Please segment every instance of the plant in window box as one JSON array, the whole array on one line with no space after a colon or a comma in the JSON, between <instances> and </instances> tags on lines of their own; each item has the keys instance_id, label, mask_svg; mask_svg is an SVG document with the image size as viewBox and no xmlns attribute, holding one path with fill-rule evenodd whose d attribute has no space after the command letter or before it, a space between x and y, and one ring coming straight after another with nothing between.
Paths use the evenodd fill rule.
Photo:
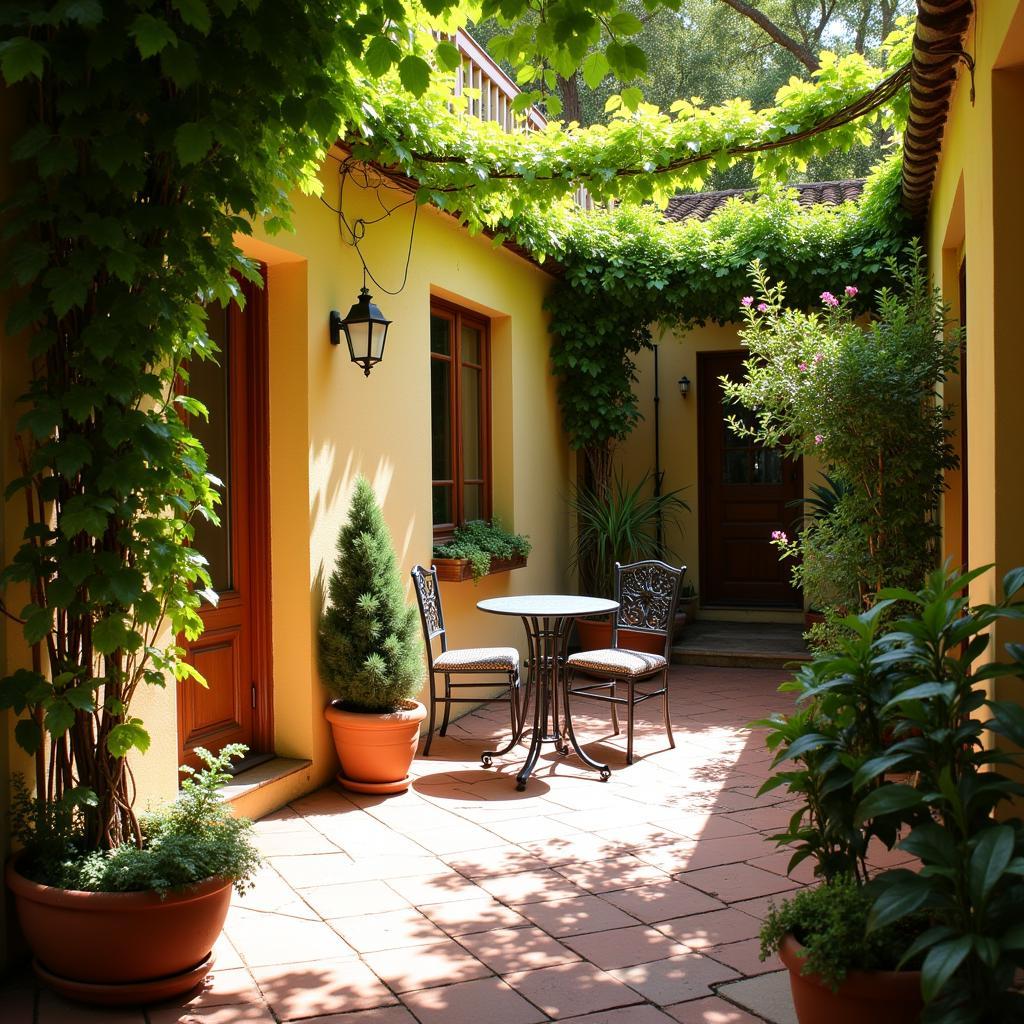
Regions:
<instances>
[{"instance_id":1,"label":"plant in window box","mask_svg":"<svg viewBox=\"0 0 1024 1024\"><path fill-rule=\"evenodd\" d=\"M684 489L675 489L659 495L646 494L653 478L648 473L634 485L629 485L620 469L614 473L606 493L600 494L586 488L575 488L570 496L570 509L576 521L576 532L571 553L570 565L578 570L581 591L591 596L614 598L614 565L650 559L673 560L676 554L664 538L672 532L682 534L681 514L691 511L689 505L680 496ZM593 620L580 619L576 625L582 650L607 648L611 641L611 625L609 619ZM627 630L619 630L621 646L661 653L664 643L662 638ZM677 629L684 622L677 617ZM660 527L662 540L657 539Z\"/></svg>"},{"instance_id":2,"label":"plant in window box","mask_svg":"<svg viewBox=\"0 0 1024 1024\"><path fill-rule=\"evenodd\" d=\"M779 948L790 969L801 1024L822 1020L923 1021L929 1024L1018 1020L1024 1012L1024 997L1011 989L1015 971L1024 966L1024 825L1017 819L996 817L1000 806L1024 795L1024 788L998 770L1020 759L988 742L999 735L1024 746L1024 718L1019 701L992 699L987 690L992 680L1024 675L1024 645L1007 645L1013 662L981 661L999 619L1024 619L1024 603L1014 600L1024 587L1024 568L1004 576L1002 602L970 608L965 595L970 582L985 569L962 575L937 570L921 591L885 590L876 609L843 621L849 632L835 653L818 656L788 688L798 690L805 706L792 715L768 720L777 766L793 761L764 787L787 786L803 803L778 841L795 845L794 863L810 855L817 859L826 894L838 878L850 880L864 891L856 915L856 940L843 943L850 955L836 955L835 933L817 928L830 896L796 898L769 917L762 938L764 955ZM843 976L879 965L898 972L918 966L918 1010L907 1006L884 1018L879 977L872 975L866 995L876 994L855 1010ZM920 869L893 869L869 880L865 853L873 837L918 859ZM884 936L902 930L900 958L865 962L863 949L890 948ZM879 625L890 607L910 610L883 632ZM809 1001L827 1000L819 1017ZM817 953L819 944L832 950L824 962Z\"/></svg>"},{"instance_id":3,"label":"plant in window box","mask_svg":"<svg viewBox=\"0 0 1024 1024\"><path fill-rule=\"evenodd\" d=\"M342 767L337 779L346 787L359 792L392 793L408 790L409 773L426 709L416 698L423 680L423 663L417 611L405 602L404 590L389 532L369 481L361 476L356 482L348 518L338 537L336 566L329 580L329 604L320 622L319 649L322 680L334 698L325 710Z\"/></svg>"},{"instance_id":4,"label":"plant in window box","mask_svg":"<svg viewBox=\"0 0 1024 1024\"><path fill-rule=\"evenodd\" d=\"M460 581L470 577L476 582L485 575L525 566L532 547L527 536L508 532L502 528L497 517L491 521L475 520L455 529L452 540L434 546L433 561L441 580Z\"/></svg>"}]
</instances>

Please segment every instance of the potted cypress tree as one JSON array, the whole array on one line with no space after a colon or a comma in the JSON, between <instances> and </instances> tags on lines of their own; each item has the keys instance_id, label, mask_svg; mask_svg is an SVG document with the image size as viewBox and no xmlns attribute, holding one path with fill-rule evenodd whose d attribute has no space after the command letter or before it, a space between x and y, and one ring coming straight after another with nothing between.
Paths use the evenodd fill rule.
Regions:
<instances>
[{"instance_id":1,"label":"potted cypress tree","mask_svg":"<svg viewBox=\"0 0 1024 1024\"><path fill-rule=\"evenodd\" d=\"M319 640L322 679L334 698L325 710L342 767L337 778L344 787L359 792L382 793L402 792L409 787L409 769L416 750L420 724L427 714L423 704L414 699L422 685L423 663L416 609L406 603L390 536L370 483L363 476L357 480L348 519L339 534L336 566L329 582L329 605L321 621Z\"/></svg>"}]
</instances>

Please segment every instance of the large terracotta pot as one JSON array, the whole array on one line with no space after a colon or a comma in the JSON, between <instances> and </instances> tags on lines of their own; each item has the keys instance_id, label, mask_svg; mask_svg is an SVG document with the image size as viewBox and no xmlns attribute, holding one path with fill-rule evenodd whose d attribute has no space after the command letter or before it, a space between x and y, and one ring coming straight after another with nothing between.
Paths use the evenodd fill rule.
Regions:
<instances>
[{"instance_id":1,"label":"large terracotta pot","mask_svg":"<svg viewBox=\"0 0 1024 1024\"><path fill-rule=\"evenodd\" d=\"M380 714L346 711L334 704L326 706L325 716L330 724L341 767L337 779L344 787L357 792L376 793L395 793L407 790L411 782L409 771L418 746L420 724L426 716L426 708L418 701L407 701L403 707L395 712Z\"/></svg>"},{"instance_id":2,"label":"large terracotta pot","mask_svg":"<svg viewBox=\"0 0 1024 1024\"><path fill-rule=\"evenodd\" d=\"M48 984L70 997L102 1004L139 1004L169 998L195 988L212 966L211 950L223 927L231 899L231 881L215 877L161 897L155 892L97 893L61 889L33 882L19 873L13 863L8 865L5 879L14 896L19 922L34 956L36 971Z\"/></svg>"},{"instance_id":3,"label":"large terracotta pot","mask_svg":"<svg viewBox=\"0 0 1024 1024\"><path fill-rule=\"evenodd\" d=\"M576 624L579 643L581 651L605 649L611 647L611 622L606 620L579 619ZM664 654L665 644L665 636L619 628L618 634L618 647L654 654ZM679 622L677 616L676 629L680 628L686 621Z\"/></svg>"},{"instance_id":4,"label":"large terracotta pot","mask_svg":"<svg viewBox=\"0 0 1024 1024\"><path fill-rule=\"evenodd\" d=\"M816 975L805 975L800 973L803 962L803 946L791 935L786 935L779 951L780 958L789 970L792 995L799 1024L916 1024L920 1019L923 1008L920 971L850 971L836 993Z\"/></svg>"}]
</instances>

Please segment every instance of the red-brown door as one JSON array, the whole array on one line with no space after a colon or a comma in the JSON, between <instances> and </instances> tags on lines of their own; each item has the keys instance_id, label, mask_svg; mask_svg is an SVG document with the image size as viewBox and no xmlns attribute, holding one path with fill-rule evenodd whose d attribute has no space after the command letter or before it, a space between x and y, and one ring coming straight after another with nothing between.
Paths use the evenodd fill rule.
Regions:
<instances>
[{"instance_id":1,"label":"red-brown door","mask_svg":"<svg viewBox=\"0 0 1024 1024\"><path fill-rule=\"evenodd\" d=\"M200 611L205 629L197 640L185 643L189 660L208 682L205 688L188 679L178 686L179 763L197 765L193 751L198 745L217 752L229 743L243 742L251 751L243 766L251 765L270 749L269 564L267 517L266 304L264 291L245 284L246 308L209 306L208 332L221 350L216 361L191 360L187 392L203 401L209 411L208 423L196 416L190 425L208 453L208 471L221 480L220 526L196 519L194 545L208 559L212 588L219 596L216 606L204 601Z\"/></svg>"},{"instance_id":2,"label":"red-brown door","mask_svg":"<svg viewBox=\"0 0 1024 1024\"><path fill-rule=\"evenodd\" d=\"M724 407L720 378L743 379L745 351L698 354L698 397L699 407L701 592L703 605L801 608L801 594L789 584L790 564L781 562L770 538L774 530L790 530L800 511L787 505L802 495L802 463L782 458L779 452L735 435L724 418L731 413L742 419L751 416L738 406Z\"/></svg>"}]
</instances>

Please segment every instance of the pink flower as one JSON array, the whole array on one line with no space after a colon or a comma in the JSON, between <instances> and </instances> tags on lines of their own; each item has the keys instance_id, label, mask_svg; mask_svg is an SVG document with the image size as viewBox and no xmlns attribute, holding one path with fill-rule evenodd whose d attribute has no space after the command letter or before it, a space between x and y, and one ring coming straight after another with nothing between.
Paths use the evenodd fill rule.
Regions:
<instances>
[{"instance_id":1,"label":"pink flower","mask_svg":"<svg viewBox=\"0 0 1024 1024\"><path fill-rule=\"evenodd\" d=\"M804 372L808 371L809 368L807 362L801 362L797 365L799 369Z\"/></svg>"},{"instance_id":2,"label":"pink flower","mask_svg":"<svg viewBox=\"0 0 1024 1024\"><path fill-rule=\"evenodd\" d=\"M816 434L814 438L814 443L817 445L821 445L824 441L824 437L820 434Z\"/></svg>"},{"instance_id":3,"label":"pink flower","mask_svg":"<svg viewBox=\"0 0 1024 1024\"><path fill-rule=\"evenodd\" d=\"M744 296L741 301L743 307L748 308L753 304L753 296Z\"/></svg>"},{"instance_id":4,"label":"pink flower","mask_svg":"<svg viewBox=\"0 0 1024 1024\"><path fill-rule=\"evenodd\" d=\"M785 542L788 540L787 536L785 532L780 530L773 530L771 536L771 540L778 542Z\"/></svg>"},{"instance_id":5,"label":"pink flower","mask_svg":"<svg viewBox=\"0 0 1024 1024\"><path fill-rule=\"evenodd\" d=\"M821 293L820 298L825 305L831 307L835 307L839 305L839 300L831 293L827 291Z\"/></svg>"},{"instance_id":6,"label":"pink flower","mask_svg":"<svg viewBox=\"0 0 1024 1024\"><path fill-rule=\"evenodd\" d=\"M765 303L763 302L758 304L757 310L762 313L767 313L770 307Z\"/></svg>"},{"instance_id":7,"label":"pink flower","mask_svg":"<svg viewBox=\"0 0 1024 1024\"><path fill-rule=\"evenodd\" d=\"M845 293L847 297L851 298L855 297L858 293L858 288L852 285L848 285L845 289Z\"/></svg>"},{"instance_id":8,"label":"pink flower","mask_svg":"<svg viewBox=\"0 0 1024 1024\"><path fill-rule=\"evenodd\" d=\"M813 363L816 365L820 364L824 359L823 353L819 352L814 355L813 359Z\"/></svg>"}]
</instances>

